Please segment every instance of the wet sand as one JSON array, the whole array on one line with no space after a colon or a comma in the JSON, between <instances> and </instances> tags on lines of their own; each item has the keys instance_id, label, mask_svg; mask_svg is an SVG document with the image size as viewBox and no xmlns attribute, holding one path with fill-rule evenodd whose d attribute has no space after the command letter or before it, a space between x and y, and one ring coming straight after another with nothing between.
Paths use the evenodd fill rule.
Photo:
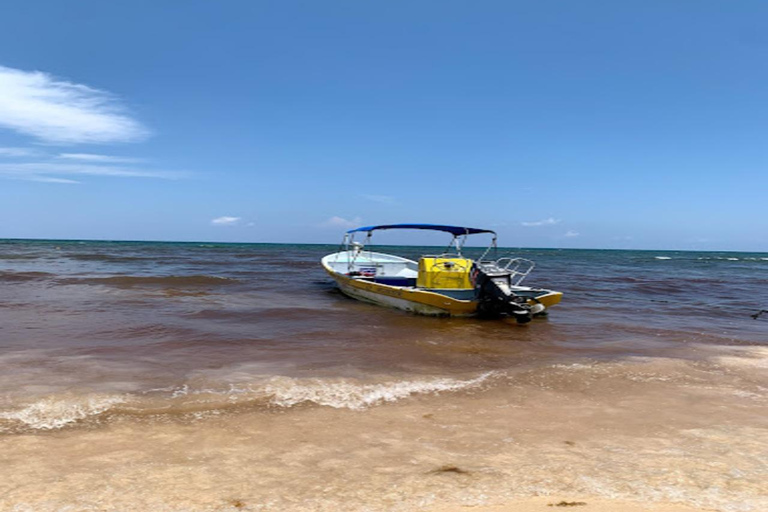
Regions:
<instances>
[{"instance_id":1,"label":"wet sand","mask_svg":"<svg viewBox=\"0 0 768 512\"><path fill-rule=\"evenodd\" d=\"M309 402L289 408L192 412L185 416L137 413L52 431L0 437L0 451L4 476L0 483L0 510L232 510L323 510L354 511L458 510L466 506L515 506L514 510L536 510L543 502L580 501L610 507L612 503L638 503L637 507L677 505L726 511L761 510L768 505L765 463L768 458L768 409L763 396L721 384L749 378L766 364L765 354L736 347L707 366L676 360L562 366L541 372L495 377L466 390L412 395L407 399L356 410L313 405ZM671 395L667 390L670 378L677 379L678 391Z\"/></svg>"}]
</instances>

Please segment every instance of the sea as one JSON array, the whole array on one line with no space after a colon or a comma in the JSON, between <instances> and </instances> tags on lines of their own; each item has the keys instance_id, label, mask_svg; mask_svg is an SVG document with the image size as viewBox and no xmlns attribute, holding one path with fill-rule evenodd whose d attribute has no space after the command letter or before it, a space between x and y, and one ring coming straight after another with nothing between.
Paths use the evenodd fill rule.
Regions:
<instances>
[{"instance_id":1,"label":"sea","mask_svg":"<svg viewBox=\"0 0 768 512\"><path fill-rule=\"evenodd\" d=\"M643 503L674 503L727 512L768 510L768 311L768 257L768 253L527 249L504 250L537 263L525 284L563 291L563 302L525 326L510 321L422 317L357 301L341 295L318 261L338 246L310 245L21 240L0 240L0 511L411 511L433 507L503 504L530 497L615 499ZM380 250L414 258L435 248L385 247Z\"/></svg>"}]
</instances>

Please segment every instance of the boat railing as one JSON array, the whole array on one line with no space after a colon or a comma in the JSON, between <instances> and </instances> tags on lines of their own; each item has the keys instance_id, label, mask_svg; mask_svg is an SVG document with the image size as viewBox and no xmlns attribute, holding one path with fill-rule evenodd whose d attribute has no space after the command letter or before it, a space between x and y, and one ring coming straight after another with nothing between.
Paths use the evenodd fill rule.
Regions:
<instances>
[{"instance_id":1,"label":"boat railing","mask_svg":"<svg viewBox=\"0 0 768 512\"><path fill-rule=\"evenodd\" d=\"M535 266L533 261L523 258L504 257L495 261L495 266L499 269L505 271L510 272L510 280L513 285L519 285L531 273Z\"/></svg>"}]
</instances>

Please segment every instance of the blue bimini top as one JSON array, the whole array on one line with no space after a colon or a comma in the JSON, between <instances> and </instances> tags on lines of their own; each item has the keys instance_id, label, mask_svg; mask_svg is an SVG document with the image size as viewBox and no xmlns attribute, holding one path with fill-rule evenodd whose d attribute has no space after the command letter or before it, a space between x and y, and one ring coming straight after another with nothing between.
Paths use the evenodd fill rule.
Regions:
<instances>
[{"instance_id":1,"label":"blue bimini top","mask_svg":"<svg viewBox=\"0 0 768 512\"><path fill-rule=\"evenodd\" d=\"M399 229L415 229L441 231L450 233L456 236L485 233L489 233L496 235L495 231L484 229L444 225L428 224L393 224L389 225L381 225L361 227L347 231L347 233L362 232L371 232L376 230Z\"/></svg>"}]
</instances>

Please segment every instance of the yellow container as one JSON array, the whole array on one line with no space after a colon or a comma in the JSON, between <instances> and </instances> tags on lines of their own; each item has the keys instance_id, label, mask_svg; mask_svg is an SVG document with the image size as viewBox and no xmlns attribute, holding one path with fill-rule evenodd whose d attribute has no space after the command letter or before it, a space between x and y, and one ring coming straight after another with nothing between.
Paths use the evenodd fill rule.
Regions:
<instances>
[{"instance_id":1,"label":"yellow container","mask_svg":"<svg viewBox=\"0 0 768 512\"><path fill-rule=\"evenodd\" d=\"M472 260L465 258L446 258L422 257L419 261L419 268L417 282L418 287L433 289L469 289L473 288L469 278L470 272L472 265Z\"/></svg>"}]
</instances>

